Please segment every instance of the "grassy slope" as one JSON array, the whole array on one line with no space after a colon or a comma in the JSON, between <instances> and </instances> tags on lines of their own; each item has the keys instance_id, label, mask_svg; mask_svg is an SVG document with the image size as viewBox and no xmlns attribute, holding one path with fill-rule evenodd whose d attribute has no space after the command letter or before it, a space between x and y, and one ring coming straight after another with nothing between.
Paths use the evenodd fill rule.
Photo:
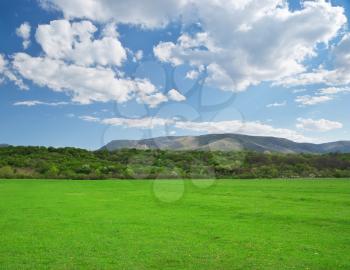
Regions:
<instances>
[{"instance_id":1,"label":"grassy slope","mask_svg":"<svg viewBox=\"0 0 350 270\"><path fill-rule=\"evenodd\" d=\"M299 181L268 180L248 181L218 181L211 187L203 188L211 182L171 181L27 181L1 180L0 185L0 269L274 269L350 269L350 181L343 180ZM165 203L156 199L170 200L181 196L184 189L184 196L175 203Z\"/></svg>"}]
</instances>

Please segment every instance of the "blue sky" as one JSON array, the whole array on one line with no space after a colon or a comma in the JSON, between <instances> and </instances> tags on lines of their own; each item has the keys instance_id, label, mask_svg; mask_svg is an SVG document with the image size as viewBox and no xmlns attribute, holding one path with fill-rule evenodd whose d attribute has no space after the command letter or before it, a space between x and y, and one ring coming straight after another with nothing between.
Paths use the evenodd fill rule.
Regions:
<instances>
[{"instance_id":1,"label":"blue sky","mask_svg":"<svg viewBox=\"0 0 350 270\"><path fill-rule=\"evenodd\" d=\"M350 139L350 74L350 38L348 27L350 5L348 1L291 1L270 0L238 2L203 0L167 1L166 7L162 7L165 1L156 0L150 1L101 0L94 7L89 0L5 0L0 2L0 124L0 143L20 145L71 146L95 149L114 139L136 139L167 135L189 135L226 132L281 137L298 141L324 142Z\"/></svg>"}]
</instances>

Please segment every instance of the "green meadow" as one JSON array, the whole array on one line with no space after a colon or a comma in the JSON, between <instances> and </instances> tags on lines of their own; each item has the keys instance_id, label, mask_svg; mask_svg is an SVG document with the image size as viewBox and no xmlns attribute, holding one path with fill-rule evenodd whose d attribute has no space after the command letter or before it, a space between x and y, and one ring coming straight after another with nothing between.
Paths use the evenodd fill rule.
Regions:
<instances>
[{"instance_id":1,"label":"green meadow","mask_svg":"<svg viewBox=\"0 0 350 270\"><path fill-rule=\"evenodd\" d=\"M304 180L163 180L83 181L61 180L0 180L0 269L200 269L350 269L350 180Z\"/></svg>"}]
</instances>

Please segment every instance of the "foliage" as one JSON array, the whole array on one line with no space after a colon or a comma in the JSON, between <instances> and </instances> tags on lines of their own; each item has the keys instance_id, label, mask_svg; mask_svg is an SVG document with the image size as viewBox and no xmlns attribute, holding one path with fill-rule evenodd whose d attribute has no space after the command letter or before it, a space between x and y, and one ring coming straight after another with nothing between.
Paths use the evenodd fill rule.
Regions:
<instances>
[{"instance_id":1,"label":"foliage","mask_svg":"<svg viewBox=\"0 0 350 270\"><path fill-rule=\"evenodd\" d=\"M97 151L89 151L75 148L15 147L0 148L0 178L14 178L89 179L119 179L190 178L266 178L337 177L350 177L350 154L331 153L322 155L302 154L263 153L253 152L197 151L146 150L126 149L110 152L105 150Z\"/></svg>"}]
</instances>

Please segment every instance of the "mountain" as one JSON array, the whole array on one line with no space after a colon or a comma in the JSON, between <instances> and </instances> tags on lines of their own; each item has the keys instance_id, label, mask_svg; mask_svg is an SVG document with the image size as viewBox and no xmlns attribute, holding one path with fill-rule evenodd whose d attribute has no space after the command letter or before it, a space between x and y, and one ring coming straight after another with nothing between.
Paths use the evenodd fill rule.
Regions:
<instances>
[{"instance_id":1,"label":"mountain","mask_svg":"<svg viewBox=\"0 0 350 270\"><path fill-rule=\"evenodd\" d=\"M5 144L0 144L0 148L7 147L11 145Z\"/></svg>"},{"instance_id":2,"label":"mountain","mask_svg":"<svg viewBox=\"0 0 350 270\"><path fill-rule=\"evenodd\" d=\"M350 141L341 141L321 144L303 143L299 143L286 139L273 137L253 136L234 134L208 134L210 135L192 136L178 136L160 137L148 139L136 140L116 140L112 141L102 148L111 151L128 148L143 149L157 149L180 150L210 150L233 151L240 151L247 150L260 152L264 152L268 151L272 152L289 153L328 153L333 152L350 153Z\"/></svg>"}]
</instances>

